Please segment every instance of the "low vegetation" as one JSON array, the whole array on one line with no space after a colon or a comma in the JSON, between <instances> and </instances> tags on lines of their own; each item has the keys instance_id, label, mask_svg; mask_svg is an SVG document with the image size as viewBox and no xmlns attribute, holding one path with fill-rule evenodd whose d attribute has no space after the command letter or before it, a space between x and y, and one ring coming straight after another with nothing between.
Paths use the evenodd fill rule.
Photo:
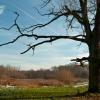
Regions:
<instances>
[{"instance_id":1,"label":"low vegetation","mask_svg":"<svg viewBox=\"0 0 100 100\"><path fill-rule=\"evenodd\" d=\"M33 70L26 71L22 71L15 67L7 66L0 66L0 74L1 72L0 81L0 100L17 100L15 99L22 100L59 100L99 100L99 94L85 94L85 97L84 95L84 91L85 93L88 89L87 85L85 86L78 86L77 88L76 84L80 82L83 82L88 80L88 67L82 68L79 66L71 64L72 65L67 65L55 67L50 68L52 69L44 70L45 69L35 71Z\"/></svg>"},{"instance_id":2,"label":"low vegetation","mask_svg":"<svg viewBox=\"0 0 100 100\"><path fill-rule=\"evenodd\" d=\"M0 96L6 98L4 97L11 98L30 98L45 97L53 97L60 96L73 95L77 93L78 92L82 92L86 90L86 88L78 89L77 89L70 87L42 87L40 88L32 88L34 89L30 88L32 89L26 88L21 88L9 89L11 88L7 89L8 88L4 89L1 89L0 92Z\"/></svg>"},{"instance_id":3,"label":"low vegetation","mask_svg":"<svg viewBox=\"0 0 100 100\"><path fill-rule=\"evenodd\" d=\"M22 100L20 99L25 100L23 99L27 100L32 99L38 100L38 99L42 100L40 99L45 100L99 100L99 97L100 95L98 94L93 95L95 94L89 94L84 96L84 95L77 96L77 94L79 95L81 93L85 93L83 92L87 91L87 87L81 87L75 88L71 86L66 87L62 86L64 87L49 87L33 88L17 88L11 89L13 88L8 88L0 89L0 100L2 99L7 100L5 99L13 100L18 99ZM92 99L95 98L97 99Z\"/></svg>"},{"instance_id":4,"label":"low vegetation","mask_svg":"<svg viewBox=\"0 0 100 100\"><path fill-rule=\"evenodd\" d=\"M4 85L4 86L8 85L19 86L27 86L31 87L48 86L57 86L68 85L76 83L82 81L87 81L88 79L88 69L87 67L83 68L74 64L70 64L70 65L59 66L57 67L53 67L50 69L48 69L44 70L46 69L35 70L37 71L33 70L23 71L16 67L9 66L5 66L1 65L0 68L0 85Z\"/></svg>"}]
</instances>

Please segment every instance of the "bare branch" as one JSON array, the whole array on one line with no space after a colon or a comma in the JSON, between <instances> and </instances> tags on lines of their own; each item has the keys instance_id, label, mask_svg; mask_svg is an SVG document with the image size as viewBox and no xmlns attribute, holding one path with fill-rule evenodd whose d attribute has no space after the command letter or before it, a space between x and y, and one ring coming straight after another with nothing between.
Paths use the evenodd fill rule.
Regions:
<instances>
[{"instance_id":1,"label":"bare branch","mask_svg":"<svg viewBox=\"0 0 100 100\"><path fill-rule=\"evenodd\" d=\"M1 46L13 43L17 41L20 37L34 37L37 41L37 39L46 38L55 39L53 38L60 39L70 39L78 41L85 42L85 39L82 39L85 38L85 36L83 35L69 36L57 36L53 35L49 36L42 35L30 34L22 34L18 36L14 39L12 39L14 40L6 43L1 44L0 46ZM80 37L84 37L82 38L78 38Z\"/></svg>"},{"instance_id":2,"label":"bare branch","mask_svg":"<svg viewBox=\"0 0 100 100\"><path fill-rule=\"evenodd\" d=\"M20 37L33 37L37 40L38 39L44 38L48 38L53 39L51 38L55 39L53 38L60 39L70 39L83 42L86 42L85 39L82 39L85 38L85 36L83 35L69 36L57 36L53 35L49 36L43 35L29 34L22 34L20 35L14 39L14 40L0 45L1 46L12 43L16 42ZM82 38L80 38L80 37L84 37Z\"/></svg>"},{"instance_id":3,"label":"bare branch","mask_svg":"<svg viewBox=\"0 0 100 100\"><path fill-rule=\"evenodd\" d=\"M22 54L26 53L27 52L31 49L34 51L36 49L34 48L42 44L46 43L50 43L56 40L61 39L71 39L79 41L79 39L77 37L81 36L79 35L77 36L35 36L38 38L49 38L49 40L43 41L33 45L27 45L30 47L28 49L21 53ZM82 41L82 40L81 39L81 41Z\"/></svg>"},{"instance_id":4,"label":"bare branch","mask_svg":"<svg viewBox=\"0 0 100 100\"><path fill-rule=\"evenodd\" d=\"M41 8L46 7L44 6L48 6L46 5L49 4L51 0L42 0L43 2L43 4Z\"/></svg>"},{"instance_id":5,"label":"bare branch","mask_svg":"<svg viewBox=\"0 0 100 100\"><path fill-rule=\"evenodd\" d=\"M78 58L70 60L73 61L79 62L82 67L84 67L84 62L82 61L89 61L89 57L85 57L81 58Z\"/></svg>"},{"instance_id":6,"label":"bare branch","mask_svg":"<svg viewBox=\"0 0 100 100\"><path fill-rule=\"evenodd\" d=\"M33 45L27 45L30 47L28 49L21 53L22 54L26 53L27 52L31 49L32 49L34 53L35 48L40 45L46 43L50 43L58 39L59 38L53 38L55 39L46 40Z\"/></svg>"},{"instance_id":7,"label":"bare branch","mask_svg":"<svg viewBox=\"0 0 100 100\"><path fill-rule=\"evenodd\" d=\"M82 61L89 60L89 57L82 57L84 58L80 58L72 59L71 61L81 62Z\"/></svg>"},{"instance_id":8,"label":"bare branch","mask_svg":"<svg viewBox=\"0 0 100 100\"><path fill-rule=\"evenodd\" d=\"M14 25L13 23L9 28L1 27L0 29L8 30L8 31L12 29L13 27L17 25L17 20L19 16L20 15L16 12L13 13L17 16L16 17L14 21Z\"/></svg>"},{"instance_id":9,"label":"bare branch","mask_svg":"<svg viewBox=\"0 0 100 100\"><path fill-rule=\"evenodd\" d=\"M47 15L52 15L54 16L51 20L44 24L38 24L34 25L21 29L17 22L18 18L19 18L19 14L16 12L15 11L16 17L14 21L14 24L12 25L8 28L0 28L0 29L9 30L13 28L14 27L16 27L18 31L21 34L16 37L16 38L9 42L1 44L0 46L6 45L9 44L16 42L19 38L24 37L32 37L36 39L36 40L39 39L43 39L41 38L48 39L48 40L43 41L33 45L30 45L29 43L28 48L28 49L21 53L21 54L25 53L31 49L34 51L35 47L42 44L52 42L59 39L71 39L77 41L84 42L84 43L88 42L86 40L86 36L87 34L73 36L69 36L63 35L65 36L59 35L60 36L54 35L41 35L33 34L33 31L36 29L44 27L48 25L56 20L61 17L64 16L67 18L67 17L71 16L69 22L69 27L72 27L72 23L74 19L78 19L77 20L81 25L85 26L85 29L90 31L90 27L87 14L87 8L86 10L87 3L86 5L87 0L78 0L80 1L81 9L82 10L72 10L67 7L69 6L64 5L64 6L61 10L57 11L53 10L54 11L47 13L49 14L45 14L42 16ZM43 2L47 4L52 0L47 0L45 1ZM39 9L35 9L39 12L37 13L41 13L37 10ZM83 16L80 15L83 14ZM85 16L85 18L82 17ZM26 32L28 33L23 33ZM78 58L77 61L79 60Z\"/></svg>"},{"instance_id":10,"label":"bare branch","mask_svg":"<svg viewBox=\"0 0 100 100\"><path fill-rule=\"evenodd\" d=\"M15 42L21 37L23 36L21 35L20 35L14 39L13 40L6 43L0 44L0 46L2 46L14 43Z\"/></svg>"},{"instance_id":11,"label":"bare branch","mask_svg":"<svg viewBox=\"0 0 100 100\"><path fill-rule=\"evenodd\" d=\"M53 35L49 36L42 35L38 35L31 33L33 34L27 34L23 33L21 29L17 23L17 18L18 20L19 15L16 11L15 14L17 15L14 21L14 24L8 28L0 28L3 29L8 30L8 31L15 26L20 34L21 35L19 35L14 39L13 40L6 43L1 44L0 46L6 45L16 42L19 38L24 37L33 37L37 40L38 39L44 38L48 38L51 40L47 41L44 41L40 43L38 43L38 45L43 44L45 42L50 42L54 41L58 39L70 39L83 42L87 42L85 40L85 35L80 35L72 36L68 36L64 35L66 36L60 36L62 35L59 36L55 35L57 36ZM33 28L35 29L39 27L43 27L49 24L54 20L60 17L60 15L56 17L49 22L43 25L44 24L37 24L36 27ZM30 47L33 48L33 47L34 46Z\"/></svg>"},{"instance_id":12,"label":"bare branch","mask_svg":"<svg viewBox=\"0 0 100 100\"><path fill-rule=\"evenodd\" d=\"M27 32L33 32L35 29L44 27L48 25L53 22L59 18L63 16L68 17L68 16L72 16L74 18L69 22L72 23L73 19L77 19L77 20L80 24L84 25L83 20L83 19L79 14L83 13L82 12L81 10L71 10L67 7L69 6L64 5L64 7L62 7L62 9L55 11L54 9L48 13L44 14L42 14L37 8L33 8L36 9L37 12L42 16L47 16L45 15L50 16L54 16L51 20L44 24L38 24L27 27L23 29L24 30L22 31L27 30Z\"/></svg>"},{"instance_id":13,"label":"bare branch","mask_svg":"<svg viewBox=\"0 0 100 100\"><path fill-rule=\"evenodd\" d=\"M33 32L35 29L44 27L48 25L56 20L62 16L64 16L66 13L62 14L58 14L48 22L44 24L38 24L30 26L31 27L24 28L24 30L28 30L26 29L30 30L27 32Z\"/></svg>"}]
</instances>

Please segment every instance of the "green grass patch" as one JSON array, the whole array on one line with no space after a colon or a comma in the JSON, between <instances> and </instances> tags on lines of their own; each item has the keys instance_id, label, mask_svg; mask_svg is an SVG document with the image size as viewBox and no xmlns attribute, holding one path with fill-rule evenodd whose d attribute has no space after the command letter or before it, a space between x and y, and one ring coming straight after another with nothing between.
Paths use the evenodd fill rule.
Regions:
<instances>
[{"instance_id":1,"label":"green grass patch","mask_svg":"<svg viewBox=\"0 0 100 100\"><path fill-rule=\"evenodd\" d=\"M23 99L27 99L30 98L28 99L37 98L47 98L58 97L62 97L68 95L74 95L78 93L82 93L86 91L87 91L87 87L81 87L75 88L70 86L68 87L48 87L34 88L29 89L31 88L16 88L12 89L8 88L10 89L4 88L5 89L0 89L0 98L4 98L7 99L5 98L14 99L19 99L19 98Z\"/></svg>"}]
</instances>

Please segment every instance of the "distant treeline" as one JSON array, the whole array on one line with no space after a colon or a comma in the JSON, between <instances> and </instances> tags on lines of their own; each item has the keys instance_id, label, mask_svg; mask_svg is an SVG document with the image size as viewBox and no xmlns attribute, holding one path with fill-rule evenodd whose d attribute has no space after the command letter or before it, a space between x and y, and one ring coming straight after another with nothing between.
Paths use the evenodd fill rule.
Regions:
<instances>
[{"instance_id":1,"label":"distant treeline","mask_svg":"<svg viewBox=\"0 0 100 100\"><path fill-rule=\"evenodd\" d=\"M55 66L50 69L42 69L35 71L36 70L21 71L19 68L10 66L6 66L0 65L0 79L10 79L8 78L17 79L55 79L63 82L64 83L69 83L76 79L77 78L88 79L88 67L81 67L78 65L74 64L70 64L68 65L62 65L55 67L57 66Z\"/></svg>"}]
</instances>

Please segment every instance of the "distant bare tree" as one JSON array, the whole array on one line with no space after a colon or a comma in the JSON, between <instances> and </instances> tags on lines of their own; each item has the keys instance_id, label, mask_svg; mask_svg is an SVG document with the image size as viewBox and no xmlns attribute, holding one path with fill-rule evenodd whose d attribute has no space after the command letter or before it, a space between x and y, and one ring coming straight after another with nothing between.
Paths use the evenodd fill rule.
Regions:
<instances>
[{"instance_id":1,"label":"distant bare tree","mask_svg":"<svg viewBox=\"0 0 100 100\"><path fill-rule=\"evenodd\" d=\"M59 69L56 73L56 76L58 80L62 82L68 84L72 84L70 83L74 82L75 77L74 76L70 71L71 70L62 69L60 71Z\"/></svg>"}]
</instances>

